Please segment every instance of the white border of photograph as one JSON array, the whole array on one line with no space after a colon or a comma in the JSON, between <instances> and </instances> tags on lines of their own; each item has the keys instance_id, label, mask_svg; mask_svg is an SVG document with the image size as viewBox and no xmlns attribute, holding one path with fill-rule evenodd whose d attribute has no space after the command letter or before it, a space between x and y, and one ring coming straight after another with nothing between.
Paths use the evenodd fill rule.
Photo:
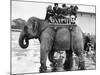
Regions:
<instances>
[{"instance_id":1,"label":"white border of photograph","mask_svg":"<svg viewBox=\"0 0 100 75\"><path fill-rule=\"evenodd\" d=\"M0 40L0 52L1 50L0 55L0 75L9 75L10 69L10 44L11 46L10 39L10 0L1 0L0 3L0 11L1 9L0 14L0 25L1 23L0 32L1 35ZM54 74L63 75L67 75L65 74L70 75L81 75L79 74L83 75L87 74L94 75L99 75L100 73L100 52L99 48L100 50L99 46L100 38L100 32L99 34L100 30L100 26L99 24L100 20L99 22L100 15L100 11L99 6L100 8L100 4L99 0L58 0L60 1L56 0L35 0L38 1L52 2L65 3L80 4L95 5L96 5L96 47L97 45L96 50L96 59L97 61L96 66L96 70L92 70L78 71L61 72L49 73L45 73L45 75L51 75L49 74L56 75ZM44 73L40 74L43 75L44 75ZM29 75L31 75L30 73ZM39 75L38 73L37 75Z\"/></svg>"}]
</instances>

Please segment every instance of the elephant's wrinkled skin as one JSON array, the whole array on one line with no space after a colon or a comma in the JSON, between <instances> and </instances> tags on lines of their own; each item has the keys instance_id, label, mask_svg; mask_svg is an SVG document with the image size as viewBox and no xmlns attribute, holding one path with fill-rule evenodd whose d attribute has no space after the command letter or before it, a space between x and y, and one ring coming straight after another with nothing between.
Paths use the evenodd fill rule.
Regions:
<instances>
[{"instance_id":1,"label":"elephant's wrinkled skin","mask_svg":"<svg viewBox=\"0 0 100 75\"><path fill-rule=\"evenodd\" d=\"M53 64L53 57L52 57L54 53L54 51L59 49L60 50L65 49L66 51L66 55L67 53L66 58L67 58L64 64L65 69L70 70L70 69L72 66L72 52L74 52L79 58L79 69L84 69L85 64L84 66L83 51L83 39L82 32L79 27L75 27L71 33L72 35L72 47L73 49L70 48L70 33L68 29L69 28L60 28L56 31L55 32L54 28L50 27L47 27L52 24L48 24L46 21L38 19L39 18L31 17L27 22L26 26L24 27L22 32L21 33L19 40L19 45L23 48L27 48L29 43L28 40L34 38L38 38L40 42L40 64L41 62L40 72L45 72L47 68L46 65L47 56L49 55L49 59ZM24 39L26 43L25 45L23 41L24 41Z\"/></svg>"}]
</instances>

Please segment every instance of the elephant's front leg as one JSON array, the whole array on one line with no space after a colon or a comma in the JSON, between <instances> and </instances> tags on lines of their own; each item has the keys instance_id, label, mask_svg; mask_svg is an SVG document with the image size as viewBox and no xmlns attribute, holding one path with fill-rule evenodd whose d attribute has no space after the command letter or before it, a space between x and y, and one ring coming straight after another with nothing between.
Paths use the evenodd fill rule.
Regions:
<instances>
[{"instance_id":1,"label":"elephant's front leg","mask_svg":"<svg viewBox=\"0 0 100 75\"><path fill-rule=\"evenodd\" d=\"M40 64L41 64L40 68L40 72L45 72L47 68L46 63L47 58L49 51L49 50L46 44L41 44L40 57Z\"/></svg>"},{"instance_id":2,"label":"elephant's front leg","mask_svg":"<svg viewBox=\"0 0 100 75\"><path fill-rule=\"evenodd\" d=\"M41 40L40 50L41 48L40 53L40 61L41 67L40 68L40 72L46 72L47 66L46 68L46 63L48 55L48 54L50 51L52 47L53 41L54 31L53 33L51 29L47 29L46 31L42 33L41 37L40 41ZM50 34L50 32L51 32L51 33Z\"/></svg>"}]
</instances>

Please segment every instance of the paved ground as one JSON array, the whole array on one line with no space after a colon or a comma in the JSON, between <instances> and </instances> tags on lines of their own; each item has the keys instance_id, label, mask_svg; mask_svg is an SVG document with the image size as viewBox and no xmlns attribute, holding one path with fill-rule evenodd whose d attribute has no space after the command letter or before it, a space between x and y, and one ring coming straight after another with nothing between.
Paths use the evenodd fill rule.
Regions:
<instances>
[{"instance_id":1,"label":"paved ground","mask_svg":"<svg viewBox=\"0 0 100 75\"><path fill-rule=\"evenodd\" d=\"M39 40L30 40L30 44L28 48L27 49L23 49L19 47L18 42L18 40L20 32L12 32L12 41L11 39L12 45L12 49L11 47L12 51L12 72L13 74L24 73L38 73L39 72L40 62L40 45L38 41ZM86 57L85 58L86 69L95 69L95 62L93 62L93 60ZM48 73L49 72L51 71L51 67L49 66L50 64L51 63L47 60ZM73 70L75 70L76 69L75 64L76 66L75 61L74 59L74 65ZM75 59L76 59L75 55L74 58Z\"/></svg>"}]
</instances>

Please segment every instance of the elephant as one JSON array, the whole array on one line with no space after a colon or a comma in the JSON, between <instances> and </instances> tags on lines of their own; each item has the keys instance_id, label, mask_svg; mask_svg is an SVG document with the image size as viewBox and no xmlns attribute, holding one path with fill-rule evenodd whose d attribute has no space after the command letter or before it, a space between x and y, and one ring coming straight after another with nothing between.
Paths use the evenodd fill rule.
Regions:
<instances>
[{"instance_id":1,"label":"elephant","mask_svg":"<svg viewBox=\"0 0 100 75\"><path fill-rule=\"evenodd\" d=\"M40 68L40 72L46 72L47 68L46 63L47 57L49 58L50 62L52 62L54 64L53 56L55 51L59 50L63 50L66 51L66 59L64 65L64 69L67 70L71 70L73 62L71 61L73 60L72 57L72 52L74 52L79 58L79 69L84 70L85 68L85 66L83 54L83 47L84 49L83 43L83 39L82 32L80 28L80 27L77 26L72 28L72 32L71 30L70 32L71 28L64 27L60 27L56 29L54 28L56 27L51 27L55 24L50 24L46 21L35 17L30 17L27 22L26 24L23 28L21 33L19 37L19 43L20 47L25 49L26 48L29 46L29 40L32 39L38 39L40 42L40 64L41 64ZM71 40L72 38L72 42Z\"/></svg>"},{"instance_id":2,"label":"elephant","mask_svg":"<svg viewBox=\"0 0 100 75\"><path fill-rule=\"evenodd\" d=\"M46 62L48 54L52 47L54 39L55 31L51 28L47 27L51 24L48 24L48 22L44 20L36 18L37 17L30 17L26 23L26 24L23 28L21 34L20 32L19 41L19 46L24 49L28 47L29 45L29 40L32 39L38 39L40 42L40 50L41 48L40 53L40 64L41 62L40 72L44 72L45 71L47 67L46 66Z\"/></svg>"}]
</instances>

